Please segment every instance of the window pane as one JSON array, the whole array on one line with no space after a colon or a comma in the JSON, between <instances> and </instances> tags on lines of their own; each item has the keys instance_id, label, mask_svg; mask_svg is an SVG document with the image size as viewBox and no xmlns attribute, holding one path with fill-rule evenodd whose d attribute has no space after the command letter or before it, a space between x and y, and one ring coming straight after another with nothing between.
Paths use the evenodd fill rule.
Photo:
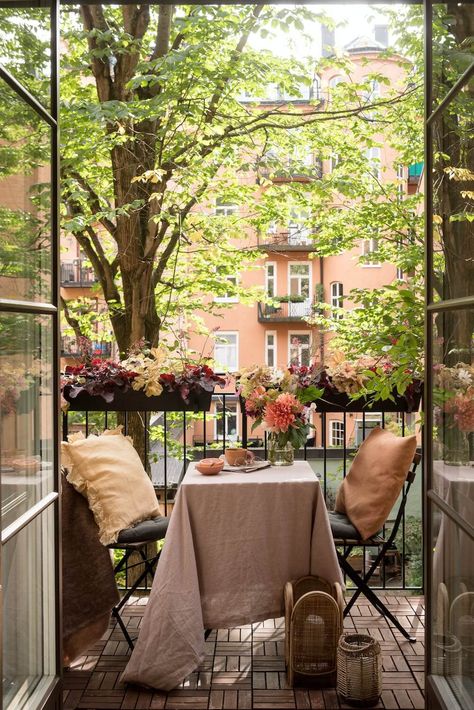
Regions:
<instances>
[{"instance_id":1,"label":"window pane","mask_svg":"<svg viewBox=\"0 0 474 710\"><path fill-rule=\"evenodd\" d=\"M434 165L433 184L433 223L434 241L435 297L444 300L473 295L474 291L474 143L472 139L472 117L474 110L474 96L471 92L461 91L433 126L433 161Z\"/></svg>"},{"instance_id":2,"label":"window pane","mask_svg":"<svg viewBox=\"0 0 474 710\"><path fill-rule=\"evenodd\" d=\"M50 205L50 156L51 134L49 126L0 79L0 104L2 108L0 115L0 297L27 300L49 301L51 296Z\"/></svg>"},{"instance_id":3,"label":"window pane","mask_svg":"<svg viewBox=\"0 0 474 710\"><path fill-rule=\"evenodd\" d=\"M55 675L55 664L54 551L54 520L52 506L3 546L2 553L3 615L3 707L18 710L40 706L33 699L34 693Z\"/></svg>"},{"instance_id":4,"label":"window pane","mask_svg":"<svg viewBox=\"0 0 474 710\"><path fill-rule=\"evenodd\" d=\"M474 15L474 7L471 2L463 2L455 3L445 3L433 4L433 40L432 44L433 78L433 100L434 106L440 103L462 74L467 70L474 60L472 45L472 26Z\"/></svg>"},{"instance_id":5,"label":"window pane","mask_svg":"<svg viewBox=\"0 0 474 710\"><path fill-rule=\"evenodd\" d=\"M24 315L3 313L0 317L0 407L2 420L0 446L2 518L2 529L10 524L53 489L53 413L52 390L52 325L49 316Z\"/></svg>"},{"instance_id":6,"label":"window pane","mask_svg":"<svg viewBox=\"0 0 474 710\"><path fill-rule=\"evenodd\" d=\"M50 36L51 26L50 9L45 7L15 8L11 6L0 8L0 63L32 94L46 107L50 107L50 78L51 74L50 51Z\"/></svg>"},{"instance_id":7,"label":"window pane","mask_svg":"<svg viewBox=\"0 0 474 710\"><path fill-rule=\"evenodd\" d=\"M444 677L458 701L461 708L472 707L472 693L474 685L474 578L472 566L474 555L474 541L443 512L437 511L433 521L433 541L431 546L433 550L432 569L432 613L431 664L430 673ZM474 502L473 485L471 481L470 495L464 498L462 510L466 520L472 521L474 517Z\"/></svg>"},{"instance_id":8,"label":"window pane","mask_svg":"<svg viewBox=\"0 0 474 710\"><path fill-rule=\"evenodd\" d=\"M471 464L474 459L474 358L472 348L472 340L474 329L474 309L468 309L436 314L433 321L434 331L433 356L434 367L433 378L434 427L433 458L433 485L438 494L451 505L457 507L457 496L452 491L470 490L474 501L474 470Z\"/></svg>"}]
</instances>

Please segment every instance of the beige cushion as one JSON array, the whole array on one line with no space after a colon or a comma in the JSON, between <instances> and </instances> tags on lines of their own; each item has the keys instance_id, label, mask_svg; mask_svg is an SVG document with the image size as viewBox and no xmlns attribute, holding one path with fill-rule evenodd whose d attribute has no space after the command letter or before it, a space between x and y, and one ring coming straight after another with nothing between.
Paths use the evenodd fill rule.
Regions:
<instances>
[{"instance_id":1,"label":"beige cushion","mask_svg":"<svg viewBox=\"0 0 474 710\"><path fill-rule=\"evenodd\" d=\"M335 511L346 515L365 540L378 532L383 526L401 491L416 451L416 436L400 437L378 427L373 430L360 446L347 475L337 492Z\"/></svg>"},{"instance_id":2,"label":"beige cushion","mask_svg":"<svg viewBox=\"0 0 474 710\"><path fill-rule=\"evenodd\" d=\"M113 430L108 430L99 436L93 435L85 438L82 432L72 435L67 443L62 441L62 463L68 470L67 479L78 491L86 497L99 529L100 541L105 545L115 542L120 531L140 522L160 515L158 503L153 486L143 467L139 456L128 437L123 436L120 428Z\"/></svg>"}]
</instances>

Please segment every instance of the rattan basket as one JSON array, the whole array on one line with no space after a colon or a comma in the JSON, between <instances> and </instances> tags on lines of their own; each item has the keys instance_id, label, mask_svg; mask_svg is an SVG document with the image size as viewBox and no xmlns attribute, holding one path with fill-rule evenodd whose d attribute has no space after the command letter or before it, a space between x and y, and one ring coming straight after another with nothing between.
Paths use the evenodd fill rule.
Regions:
<instances>
[{"instance_id":1,"label":"rattan basket","mask_svg":"<svg viewBox=\"0 0 474 710\"><path fill-rule=\"evenodd\" d=\"M337 653L337 692L349 704L368 706L377 703L382 691L382 669L380 645L375 639L368 635L350 633L342 635L339 641Z\"/></svg>"},{"instance_id":2,"label":"rattan basket","mask_svg":"<svg viewBox=\"0 0 474 710\"><path fill-rule=\"evenodd\" d=\"M305 576L295 581L286 583L284 591L285 609L285 656L288 684L292 687L299 676L316 678L324 685L335 685L336 675L336 654L338 640L342 630L344 601L341 587L338 583L332 584L321 578L314 576Z\"/></svg>"}]
</instances>

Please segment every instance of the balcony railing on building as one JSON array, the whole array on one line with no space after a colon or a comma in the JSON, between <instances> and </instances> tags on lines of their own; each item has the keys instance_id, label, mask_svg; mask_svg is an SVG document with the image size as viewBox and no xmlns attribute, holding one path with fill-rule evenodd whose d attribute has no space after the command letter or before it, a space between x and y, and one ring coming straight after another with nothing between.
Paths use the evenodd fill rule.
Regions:
<instances>
[{"instance_id":1,"label":"balcony railing on building","mask_svg":"<svg viewBox=\"0 0 474 710\"><path fill-rule=\"evenodd\" d=\"M302 161L290 158L281 165L259 164L257 171L257 184L263 178L271 181L275 183L294 182L309 182L321 179L323 175L323 168L322 161L318 158Z\"/></svg>"},{"instance_id":2,"label":"balcony railing on building","mask_svg":"<svg viewBox=\"0 0 474 710\"><path fill-rule=\"evenodd\" d=\"M306 252L315 250L315 243L313 237L313 233L306 229L298 229L300 230L278 231L268 232L264 235L259 235L257 243L258 247L270 251L283 251Z\"/></svg>"},{"instance_id":3,"label":"balcony railing on building","mask_svg":"<svg viewBox=\"0 0 474 710\"><path fill-rule=\"evenodd\" d=\"M92 267L88 266L85 266L83 261L79 259L76 259L71 262L62 262L60 271L61 281L61 285L68 287L88 287L97 283L97 278Z\"/></svg>"},{"instance_id":4,"label":"balcony railing on building","mask_svg":"<svg viewBox=\"0 0 474 710\"><path fill-rule=\"evenodd\" d=\"M75 337L67 336L63 336L61 339L61 357L83 357L80 351ZM92 357L111 357L112 351L112 346L110 342L93 342L91 348Z\"/></svg>"},{"instance_id":5,"label":"balcony railing on building","mask_svg":"<svg viewBox=\"0 0 474 710\"><path fill-rule=\"evenodd\" d=\"M298 297L285 296L275 300L280 301L275 305L259 302L258 305L258 321L261 323L274 322L288 322L301 321L312 315L316 307L316 303L313 299L309 298L302 299Z\"/></svg>"}]
</instances>

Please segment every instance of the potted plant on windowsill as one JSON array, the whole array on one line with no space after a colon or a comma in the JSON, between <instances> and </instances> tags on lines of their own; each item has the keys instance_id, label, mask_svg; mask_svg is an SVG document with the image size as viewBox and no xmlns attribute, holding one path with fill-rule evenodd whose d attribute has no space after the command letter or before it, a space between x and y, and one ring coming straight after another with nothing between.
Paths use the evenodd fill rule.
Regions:
<instances>
[{"instance_id":1,"label":"potted plant on windowsill","mask_svg":"<svg viewBox=\"0 0 474 710\"><path fill-rule=\"evenodd\" d=\"M170 363L165 350L157 348L130 352L128 358L120 362L87 357L79 365L66 367L62 380L62 394L68 408L73 410L112 411L209 411L215 386L225 384L225 380L205 364L189 362Z\"/></svg>"}]
</instances>

